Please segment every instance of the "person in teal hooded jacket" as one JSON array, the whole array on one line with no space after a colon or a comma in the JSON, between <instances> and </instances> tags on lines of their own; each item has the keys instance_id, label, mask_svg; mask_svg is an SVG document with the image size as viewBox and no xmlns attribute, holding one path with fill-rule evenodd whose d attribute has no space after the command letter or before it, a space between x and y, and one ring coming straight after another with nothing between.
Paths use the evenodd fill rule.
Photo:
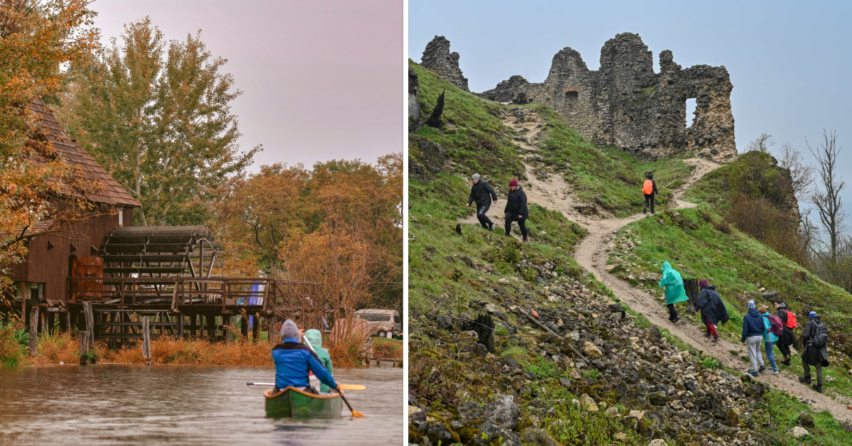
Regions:
<instances>
[{"instance_id":1,"label":"person in teal hooded jacket","mask_svg":"<svg viewBox=\"0 0 852 446\"><path fill-rule=\"evenodd\" d=\"M315 329L306 330L304 337L309 342L320 361L323 366L328 371L329 375L333 375L332 361L329 352L322 347L322 335L320 331ZM330 393L331 388L323 382L320 389L321 393Z\"/></svg>"},{"instance_id":2,"label":"person in teal hooded jacket","mask_svg":"<svg viewBox=\"0 0 852 446\"><path fill-rule=\"evenodd\" d=\"M685 291L681 274L673 268L667 260L662 264L662 277L658 285L665 288L665 292L666 304L670 312L669 320L674 323L679 321L680 317L675 308L674 304L679 302L688 301Z\"/></svg>"}]
</instances>

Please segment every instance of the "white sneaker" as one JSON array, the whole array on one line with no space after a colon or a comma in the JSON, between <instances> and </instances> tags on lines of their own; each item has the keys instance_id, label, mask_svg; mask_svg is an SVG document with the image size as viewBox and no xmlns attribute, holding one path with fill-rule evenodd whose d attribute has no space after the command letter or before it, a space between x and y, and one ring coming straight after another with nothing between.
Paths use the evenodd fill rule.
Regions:
<instances>
[{"instance_id":1,"label":"white sneaker","mask_svg":"<svg viewBox=\"0 0 852 446\"><path fill-rule=\"evenodd\" d=\"M772 375L775 375L779 374L779 371L776 367L775 369L771 369L768 373Z\"/></svg>"}]
</instances>

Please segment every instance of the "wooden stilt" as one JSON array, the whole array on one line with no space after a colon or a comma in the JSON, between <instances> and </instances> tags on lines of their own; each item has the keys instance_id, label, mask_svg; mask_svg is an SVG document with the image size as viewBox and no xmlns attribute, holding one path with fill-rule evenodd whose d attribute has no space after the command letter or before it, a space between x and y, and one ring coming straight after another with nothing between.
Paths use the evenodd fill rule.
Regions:
<instances>
[{"instance_id":1,"label":"wooden stilt","mask_svg":"<svg viewBox=\"0 0 852 446\"><path fill-rule=\"evenodd\" d=\"M90 334L86 331L79 331L79 347L80 361L80 365L87 365L88 363L87 356L86 356L89 350L89 340Z\"/></svg>"},{"instance_id":2,"label":"wooden stilt","mask_svg":"<svg viewBox=\"0 0 852 446\"><path fill-rule=\"evenodd\" d=\"M88 346L94 346L95 337L94 326L95 326L93 313L92 306L91 302L84 302L83 305L83 312L84 312L86 332L88 333L89 337Z\"/></svg>"},{"instance_id":3,"label":"wooden stilt","mask_svg":"<svg viewBox=\"0 0 852 446\"><path fill-rule=\"evenodd\" d=\"M142 354L146 365L151 365L150 327L149 322L149 316L145 316L141 318L142 328Z\"/></svg>"},{"instance_id":4,"label":"wooden stilt","mask_svg":"<svg viewBox=\"0 0 852 446\"><path fill-rule=\"evenodd\" d=\"M215 316L209 313L204 317L206 317L207 327L207 337L210 342L216 342L216 331Z\"/></svg>"},{"instance_id":5,"label":"wooden stilt","mask_svg":"<svg viewBox=\"0 0 852 446\"><path fill-rule=\"evenodd\" d=\"M276 336L277 334L275 330L275 319L274 315L266 317L267 329L268 338L268 342L272 344L276 344Z\"/></svg>"},{"instance_id":6,"label":"wooden stilt","mask_svg":"<svg viewBox=\"0 0 852 446\"><path fill-rule=\"evenodd\" d=\"M241 334L243 338L243 342L247 341L248 339L248 317L245 309L241 309Z\"/></svg>"},{"instance_id":7,"label":"wooden stilt","mask_svg":"<svg viewBox=\"0 0 852 446\"><path fill-rule=\"evenodd\" d=\"M258 343L259 341L259 331L260 321L258 317L258 313L254 313L253 316L253 321L252 332L253 338L252 342L254 343Z\"/></svg>"},{"instance_id":8,"label":"wooden stilt","mask_svg":"<svg viewBox=\"0 0 852 446\"><path fill-rule=\"evenodd\" d=\"M29 344L30 356L35 356L37 349L38 328L39 322L39 307L33 306L30 311L30 318L29 337L30 335Z\"/></svg>"},{"instance_id":9,"label":"wooden stilt","mask_svg":"<svg viewBox=\"0 0 852 446\"><path fill-rule=\"evenodd\" d=\"M226 344L230 344L232 341L231 330L232 328L230 315L223 315L223 334L224 340Z\"/></svg>"},{"instance_id":10,"label":"wooden stilt","mask_svg":"<svg viewBox=\"0 0 852 446\"><path fill-rule=\"evenodd\" d=\"M184 337L184 316L182 313L178 313L180 314L177 314L178 325L177 332L177 338L179 339L183 339Z\"/></svg>"}]
</instances>

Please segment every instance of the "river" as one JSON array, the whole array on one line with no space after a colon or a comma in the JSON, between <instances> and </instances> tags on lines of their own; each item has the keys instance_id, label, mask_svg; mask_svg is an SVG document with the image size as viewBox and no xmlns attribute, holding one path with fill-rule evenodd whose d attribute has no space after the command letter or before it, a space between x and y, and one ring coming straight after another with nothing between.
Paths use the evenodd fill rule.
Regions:
<instances>
[{"instance_id":1,"label":"river","mask_svg":"<svg viewBox=\"0 0 852 446\"><path fill-rule=\"evenodd\" d=\"M228 444L275 445L394 445L403 444L404 427L403 404L403 368L335 369L335 379L342 383L366 385L366 391L347 391L346 395L355 410L364 414L367 418L352 418L345 406L341 418L329 420L266 419L262 394L267 388L245 386L247 382L269 382L274 380L274 368L262 368L184 366L149 366L94 365L85 367L67 366L12 369L0 369L0 444L43 445L78 445L169 444L192 445Z\"/></svg>"}]
</instances>

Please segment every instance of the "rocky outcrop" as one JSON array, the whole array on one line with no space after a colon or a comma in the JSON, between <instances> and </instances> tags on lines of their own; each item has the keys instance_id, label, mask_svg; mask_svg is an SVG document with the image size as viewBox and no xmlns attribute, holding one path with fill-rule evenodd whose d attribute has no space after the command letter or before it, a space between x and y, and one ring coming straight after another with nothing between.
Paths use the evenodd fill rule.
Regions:
<instances>
[{"instance_id":1,"label":"rocky outcrop","mask_svg":"<svg viewBox=\"0 0 852 446\"><path fill-rule=\"evenodd\" d=\"M654 158L674 156L685 153L694 153L721 163L731 162L737 155L730 97L733 86L725 66L716 67L704 65L683 68L674 62L672 52L667 50L660 53L660 72L653 71L653 55L637 34L623 33L606 42L601 51L599 71L589 70L579 52L566 47L554 56L547 78L541 83L531 83L520 76L513 76L479 96L500 102L537 103L549 105L562 115L568 124L588 139ZM458 57L454 56L455 65L445 62L432 70L451 82L456 83L458 74L447 66L458 68ZM686 103L690 98L696 101L693 123L687 128ZM440 45L434 45L449 54L449 41L440 36Z\"/></svg>"},{"instance_id":2,"label":"rocky outcrop","mask_svg":"<svg viewBox=\"0 0 852 446\"><path fill-rule=\"evenodd\" d=\"M440 173L444 166L447 156L446 150L438 144L425 138L410 133L409 138L409 148L408 152L409 160L409 177L426 180L429 175Z\"/></svg>"},{"instance_id":3,"label":"rocky outcrop","mask_svg":"<svg viewBox=\"0 0 852 446\"><path fill-rule=\"evenodd\" d=\"M410 344L411 356L409 442L424 445L459 441L465 444L554 444L550 435L558 430L559 421L571 424L566 407L574 407L572 417L613 417L622 430L612 434L614 439L632 439L630 443L668 439L668 444L730 445L768 444L768 439L756 429L766 418L765 384L704 366L705 360L696 351L681 351L656 330L641 328L623 308L595 289L593 282L554 274L558 268L547 260L520 262L535 273L534 285L514 278L485 286L482 293L498 297L496 302L473 298L455 314L433 312L412 314ZM480 354L475 333L462 329L477 311L491 314L502 328L494 354ZM495 274L491 266L472 261L473 267L482 274ZM565 390L574 396L565 400Z\"/></svg>"},{"instance_id":4,"label":"rocky outcrop","mask_svg":"<svg viewBox=\"0 0 852 446\"><path fill-rule=\"evenodd\" d=\"M433 40L428 43L423 53L421 60L421 65L426 68L434 72L454 85L465 91L469 91L468 86L468 80L464 77L459 65L459 61L460 55L456 52L450 52L450 42L443 36L436 36Z\"/></svg>"},{"instance_id":5,"label":"rocky outcrop","mask_svg":"<svg viewBox=\"0 0 852 446\"><path fill-rule=\"evenodd\" d=\"M420 124L420 104L418 99L419 87L418 75L413 68L409 67L408 76L408 108L409 132L416 132Z\"/></svg>"}]
</instances>

